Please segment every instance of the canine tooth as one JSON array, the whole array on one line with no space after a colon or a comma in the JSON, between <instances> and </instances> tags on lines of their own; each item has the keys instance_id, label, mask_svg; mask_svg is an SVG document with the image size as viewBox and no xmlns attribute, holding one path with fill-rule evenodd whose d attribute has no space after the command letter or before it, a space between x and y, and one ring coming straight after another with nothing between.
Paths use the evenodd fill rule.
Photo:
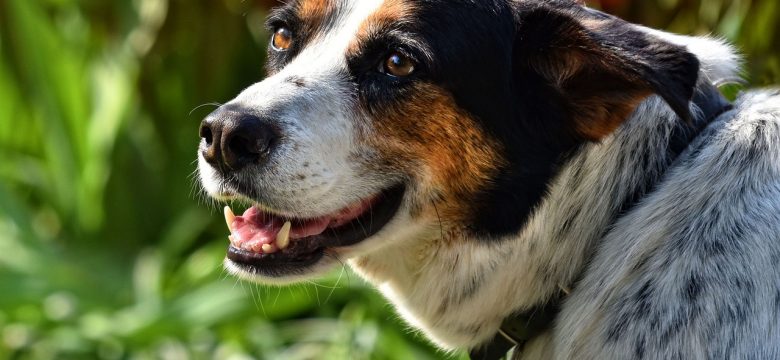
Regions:
<instances>
[{"instance_id":1,"label":"canine tooth","mask_svg":"<svg viewBox=\"0 0 780 360\"><path fill-rule=\"evenodd\" d=\"M227 224L228 228L230 228L232 224L236 217L233 212L230 206L225 206L224 211L225 220Z\"/></svg>"},{"instance_id":2,"label":"canine tooth","mask_svg":"<svg viewBox=\"0 0 780 360\"><path fill-rule=\"evenodd\" d=\"M263 252L268 254L276 252L276 248L273 245L269 244L264 244L262 247Z\"/></svg>"},{"instance_id":3,"label":"canine tooth","mask_svg":"<svg viewBox=\"0 0 780 360\"><path fill-rule=\"evenodd\" d=\"M291 222L287 220L277 235L276 240L276 246L278 249L283 250L287 248L291 239L289 239L291 227Z\"/></svg>"},{"instance_id":4,"label":"canine tooth","mask_svg":"<svg viewBox=\"0 0 780 360\"><path fill-rule=\"evenodd\" d=\"M229 235L228 238L231 244L235 244L237 243L235 239L232 235Z\"/></svg>"}]
</instances>

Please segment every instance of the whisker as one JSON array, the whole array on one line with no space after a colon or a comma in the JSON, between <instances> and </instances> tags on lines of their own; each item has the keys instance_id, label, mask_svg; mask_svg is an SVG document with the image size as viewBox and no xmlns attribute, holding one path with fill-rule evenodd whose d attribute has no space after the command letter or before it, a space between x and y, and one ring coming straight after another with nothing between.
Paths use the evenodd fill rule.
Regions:
<instances>
[{"instance_id":1,"label":"whisker","mask_svg":"<svg viewBox=\"0 0 780 360\"><path fill-rule=\"evenodd\" d=\"M214 102L210 103L206 103L198 106L192 109L188 114L188 116L192 116L192 113L201 108L207 106L212 106L217 107L217 108L222 106L222 104Z\"/></svg>"},{"instance_id":2,"label":"whisker","mask_svg":"<svg viewBox=\"0 0 780 360\"><path fill-rule=\"evenodd\" d=\"M277 304L281 294L282 290L282 288L281 287L277 287L277 294L274 300L273 304L274 308Z\"/></svg>"},{"instance_id":3,"label":"whisker","mask_svg":"<svg viewBox=\"0 0 780 360\"><path fill-rule=\"evenodd\" d=\"M320 298L318 288L321 287L326 287L323 285L321 285L313 281L309 280L306 280L304 281L312 285L313 290L314 289L318 305L319 306L323 305L322 304L320 300Z\"/></svg>"},{"instance_id":4,"label":"whisker","mask_svg":"<svg viewBox=\"0 0 780 360\"><path fill-rule=\"evenodd\" d=\"M432 198L431 202L435 210L437 217L440 229L440 240L444 241L444 235L443 226L440 214L437 207L436 203Z\"/></svg>"},{"instance_id":5,"label":"whisker","mask_svg":"<svg viewBox=\"0 0 780 360\"><path fill-rule=\"evenodd\" d=\"M333 254L332 257L341 264L342 270L345 271L347 278L347 288L351 283L351 279L350 274L351 272L344 261L336 254Z\"/></svg>"},{"instance_id":6,"label":"whisker","mask_svg":"<svg viewBox=\"0 0 780 360\"><path fill-rule=\"evenodd\" d=\"M325 301L325 303L326 305L334 293L338 286L345 271L346 270L342 267L341 271L334 286L332 287L330 292L326 298Z\"/></svg>"},{"instance_id":7,"label":"whisker","mask_svg":"<svg viewBox=\"0 0 780 360\"><path fill-rule=\"evenodd\" d=\"M265 317L268 317L266 310L264 306L263 299L261 293L261 288L259 284L255 284L255 286L257 290L257 294L260 305L262 307L262 311ZM264 287L266 290L267 292L267 288Z\"/></svg>"},{"instance_id":8,"label":"whisker","mask_svg":"<svg viewBox=\"0 0 780 360\"><path fill-rule=\"evenodd\" d=\"M312 296L310 292L309 291L309 286L304 286L301 288L303 288L306 294L309 299L312 299ZM318 302L319 304L319 301Z\"/></svg>"}]
</instances>

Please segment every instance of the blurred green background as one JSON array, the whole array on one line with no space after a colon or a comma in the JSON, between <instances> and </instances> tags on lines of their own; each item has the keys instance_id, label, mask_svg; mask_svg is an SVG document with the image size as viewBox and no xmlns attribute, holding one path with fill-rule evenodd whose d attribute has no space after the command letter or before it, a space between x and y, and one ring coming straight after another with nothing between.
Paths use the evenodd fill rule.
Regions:
<instances>
[{"instance_id":1,"label":"blurred green background","mask_svg":"<svg viewBox=\"0 0 780 360\"><path fill-rule=\"evenodd\" d=\"M208 0L0 0L0 359L423 359L446 358L400 324L390 306L347 269L338 269L328 278L289 288L275 288L243 283L228 276L221 267L228 235L218 208L203 199L193 176L199 120L215 108L213 102L226 102L243 88L261 79L267 34L262 25L267 9L276 1ZM638 1L607 0L590 3L638 23L683 33L716 34L735 42L748 57L746 75L751 85L775 84L780 76L778 24L780 9L777 1L677 0Z\"/></svg>"}]
</instances>

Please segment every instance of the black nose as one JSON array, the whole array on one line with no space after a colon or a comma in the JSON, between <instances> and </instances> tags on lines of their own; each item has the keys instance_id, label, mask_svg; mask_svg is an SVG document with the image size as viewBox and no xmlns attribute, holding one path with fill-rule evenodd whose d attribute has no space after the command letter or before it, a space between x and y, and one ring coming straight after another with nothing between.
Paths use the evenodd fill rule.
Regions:
<instances>
[{"instance_id":1,"label":"black nose","mask_svg":"<svg viewBox=\"0 0 780 360\"><path fill-rule=\"evenodd\" d=\"M205 145L201 148L204 159L213 166L224 172L238 171L250 164L261 164L265 163L280 139L278 133L268 120L264 120L257 116L227 108L223 108L211 113L202 123L200 129L200 135Z\"/></svg>"}]
</instances>

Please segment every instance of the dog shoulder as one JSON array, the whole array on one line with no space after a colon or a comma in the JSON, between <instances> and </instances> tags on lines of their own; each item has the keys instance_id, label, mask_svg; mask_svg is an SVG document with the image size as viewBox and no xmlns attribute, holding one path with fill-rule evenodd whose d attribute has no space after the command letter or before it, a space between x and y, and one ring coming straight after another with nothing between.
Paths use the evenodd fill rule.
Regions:
<instances>
[{"instance_id":1,"label":"dog shoulder","mask_svg":"<svg viewBox=\"0 0 780 360\"><path fill-rule=\"evenodd\" d=\"M780 238L780 91L765 90L746 93L739 98L732 110L722 115L681 157L654 191L630 212L621 218L607 235L585 276L565 305L556 327L555 346L561 358L609 358L608 354L632 354L636 357L689 358L694 354L702 358L777 358L780 354L780 333L776 327L780 312Z\"/></svg>"}]
</instances>

